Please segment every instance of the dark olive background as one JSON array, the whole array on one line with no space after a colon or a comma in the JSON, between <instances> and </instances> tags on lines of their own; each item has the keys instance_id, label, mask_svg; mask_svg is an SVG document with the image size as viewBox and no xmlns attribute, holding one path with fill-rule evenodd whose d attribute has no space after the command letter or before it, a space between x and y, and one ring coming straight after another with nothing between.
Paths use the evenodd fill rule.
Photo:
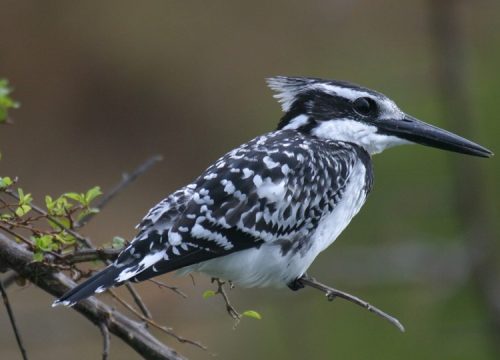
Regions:
<instances>
[{"instance_id":1,"label":"dark olive background","mask_svg":"<svg viewBox=\"0 0 500 360\"><path fill-rule=\"evenodd\" d=\"M82 2L1 0L0 5L0 76L9 78L23 107L12 113L16 125L0 127L1 175L19 176L21 186L42 204L44 195L85 190L97 184L107 191L123 174L154 154L161 153L165 159L115 200L83 231L99 244L109 243L115 234L132 239L135 225L153 204L192 179L220 155L243 142L274 128L282 114L263 78L274 75L299 75L350 80L378 90L393 98L407 113L428 122L453 129L453 123L445 123L437 85L435 37L430 22L433 1L368 0L243 2L207 1L88 1ZM455 208L452 163L465 157L419 146L408 146L389 150L375 157L375 188L364 208L334 245L317 259L310 271L321 280L361 296L400 318L407 328L405 335L370 313L340 300L330 303L314 290L236 289L230 293L236 307L260 311L263 320L244 319L235 330L219 299L202 300L201 293L211 287L204 275L197 275L195 288L189 279L164 276L162 280L181 286L190 296L186 301L149 283L138 286L158 321L172 326L178 333L209 345L208 353L177 342L159 333L159 337L191 358L248 359L368 359L495 359L498 355L488 323L491 317L465 265L462 227ZM462 1L459 13L466 61L465 68L473 120L466 136L498 152L500 129L498 111L500 48L500 2L491 0ZM53 299L32 286L10 288L10 296L31 359L99 359L102 340L96 328L71 310L49 307ZM471 160L479 163L487 193L485 207L498 219L500 169L496 158ZM0 310L0 357L6 360L20 357L4 311ZM140 358L114 337L111 346L111 359L136 359Z\"/></svg>"}]
</instances>

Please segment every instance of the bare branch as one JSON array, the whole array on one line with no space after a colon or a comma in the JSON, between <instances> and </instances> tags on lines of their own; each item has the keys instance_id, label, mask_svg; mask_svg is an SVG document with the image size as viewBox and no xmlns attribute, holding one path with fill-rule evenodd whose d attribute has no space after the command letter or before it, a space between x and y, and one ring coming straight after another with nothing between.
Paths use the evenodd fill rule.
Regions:
<instances>
[{"instance_id":1,"label":"bare branch","mask_svg":"<svg viewBox=\"0 0 500 360\"><path fill-rule=\"evenodd\" d=\"M204 350L208 350L205 346L198 342L188 339L181 337L173 332L172 328L166 327L159 324L150 318L148 318L143 315L136 310L129 304L118 296L116 294L113 290L109 289L106 291L111 294L112 297L136 316L147 323L156 328L173 337L178 341L182 343L188 343L196 346Z\"/></svg>"},{"instance_id":2,"label":"bare branch","mask_svg":"<svg viewBox=\"0 0 500 360\"><path fill-rule=\"evenodd\" d=\"M102 358L103 360L107 360L109 358L110 346L110 336L108 328L105 322L103 321L99 323L99 327L103 338L103 347Z\"/></svg>"},{"instance_id":3,"label":"bare branch","mask_svg":"<svg viewBox=\"0 0 500 360\"><path fill-rule=\"evenodd\" d=\"M369 311L379 316L388 321L393 325L397 327L403 333L405 330L404 326L399 322L399 320L392 316L375 307L367 302L357 297L342 291L333 288L323 284L310 277L304 274L300 279L296 280L305 286L309 286L324 292L327 297L328 301L333 301L337 297L342 298L348 301L365 308Z\"/></svg>"},{"instance_id":4,"label":"bare branch","mask_svg":"<svg viewBox=\"0 0 500 360\"><path fill-rule=\"evenodd\" d=\"M177 352L160 342L147 331L142 323L135 321L93 297L77 303L73 308L97 326L103 321L107 322L109 331L119 337L144 358L155 360L179 360L184 359ZM21 276L27 279L46 292L54 296L58 297L76 285L71 279L62 273L54 272L52 268L41 262L32 262L33 253L29 251L19 244L0 233L0 262L17 272Z\"/></svg>"},{"instance_id":5,"label":"bare branch","mask_svg":"<svg viewBox=\"0 0 500 360\"><path fill-rule=\"evenodd\" d=\"M32 242L21 235L16 233L7 227L0 225L0 230L1 230L16 238L20 240L24 243L31 249L33 249L34 246Z\"/></svg>"},{"instance_id":6,"label":"bare branch","mask_svg":"<svg viewBox=\"0 0 500 360\"><path fill-rule=\"evenodd\" d=\"M180 290L179 289L178 287L168 285L163 282L153 279L148 279L148 280L161 288L165 288L170 290L174 292L179 295L185 299L187 298L187 295Z\"/></svg>"},{"instance_id":7,"label":"bare branch","mask_svg":"<svg viewBox=\"0 0 500 360\"><path fill-rule=\"evenodd\" d=\"M125 173L122 177L122 180L117 184L106 194L98 201L94 207L100 210L111 200L128 186L135 181L138 177L142 175L158 162L162 160L162 155L154 155L147 160L129 174ZM90 213L85 216L77 223L74 226L75 229L79 228L83 226L89 222L97 213Z\"/></svg>"},{"instance_id":8,"label":"bare branch","mask_svg":"<svg viewBox=\"0 0 500 360\"><path fill-rule=\"evenodd\" d=\"M151 313L144 303L140 295L135 289L132 285L132 284L127 282L125 285L132 297L134 301L141 311L146 318L152 319L152 315Z\"/></svg>"},{"instance_id":9,"label":"bare branch","mask_svg":"<svg viewBox=\"0 0 500 360\"><path fill-rule=\"evenodd\" d=\"M27 353L24 347L21 336L18 329L13 311L12 310L7 294L2 281L0 281L0 291L2 295L3 301L8 314L11 325L15 335L15 337L23 359L26 360L28 359Z\"/></svg>"},{"instance_id":10,"label":"bare branch","mask_svg":"<svg viewBox=\"0 0 500 360\"><path fill-rule=\"evenodd\" d=\"M226 310L233 320L235 320L235 327L238 323L242 316L232 305L230 302L229 298L223 286L227 283L226 282L218 278L212 278L212 282L216 282L217 283L217 287L216 294L220 294L222 297L224 301L226 306ZM229 284L230 288L232 285L230 282Z\"/></svg>"},{"instance_id":11,"label":"bare branch","mask_svg":"<svg viewBox=\"0 0 500 360\"><path fill-rule=\"evenodd\" d=\"M98 248L96 249L92 248L86 249L78 249L71 253L64 255L61 261L66 264L74 264L82 262L88 262L98 260L104 261L109 260L114 260L123 249L103 248Z\"/></svg>"}]
</instances>

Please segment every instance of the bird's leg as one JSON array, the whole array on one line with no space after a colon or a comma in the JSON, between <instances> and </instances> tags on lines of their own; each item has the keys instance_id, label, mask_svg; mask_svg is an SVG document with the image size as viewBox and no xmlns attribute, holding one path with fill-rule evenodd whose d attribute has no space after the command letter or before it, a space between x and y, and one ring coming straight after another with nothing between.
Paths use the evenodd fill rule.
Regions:
<instances>
[{"instance_id":1,"label":"bird's leg","mask_svg":"<svg viewBox=\"0 0 500 360\"><path fill-rule=\"evenodd\" d=\"M293 291L297 291L305 287L306 286L302 283L301 278L306 277L304 278L308 278L308 277L307 273L304 273L304 274L300 276L286 285Z\"/></svg>"}]
</instances>

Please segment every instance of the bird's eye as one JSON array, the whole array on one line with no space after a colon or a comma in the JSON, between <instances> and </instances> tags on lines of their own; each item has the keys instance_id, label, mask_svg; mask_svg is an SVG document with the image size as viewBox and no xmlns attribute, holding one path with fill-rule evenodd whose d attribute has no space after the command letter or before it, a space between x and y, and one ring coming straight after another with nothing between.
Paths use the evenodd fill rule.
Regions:
<instances>
[{"instance_id":1,"label":"bird's eye","mask_svg":"<svg viewBox=\"0 0 500 360\"><path fill-rule=\"evenodd\" d=\"M374 115L377 111L377 106L376 102L372 99L368 97L363 97L356 99L353 103L353 107L354 111L360 115L365 116Z\"/></svg>"}]
</instances>

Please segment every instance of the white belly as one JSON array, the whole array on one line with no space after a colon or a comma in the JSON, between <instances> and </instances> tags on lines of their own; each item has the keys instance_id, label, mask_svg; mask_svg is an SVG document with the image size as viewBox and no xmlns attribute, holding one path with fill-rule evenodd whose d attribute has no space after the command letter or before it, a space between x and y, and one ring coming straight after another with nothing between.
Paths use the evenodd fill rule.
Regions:
<instances>
[{"instance_id":1,"label":"white belly","mask_svg":"<svg viewBox=\"0 0 500 360\"><path fill-rule=\"evenodd\" d=\"M331 213L325 215L320 221L317 228L311 236L311 246L306 253L289 251L286 256L282 254L280 245L270 243L265 243L258 248L248 249L193 265L180 270L181 275L194 271L203 272L211 276L230 280L236 284L245 287L258 287L271 286L282 287L304 274L319 253L331 245L359 211L366 199L365 182L365 166L359 161L351 173L350 180L347 185L340 200Z\"/></svg>"}]
</instances>

